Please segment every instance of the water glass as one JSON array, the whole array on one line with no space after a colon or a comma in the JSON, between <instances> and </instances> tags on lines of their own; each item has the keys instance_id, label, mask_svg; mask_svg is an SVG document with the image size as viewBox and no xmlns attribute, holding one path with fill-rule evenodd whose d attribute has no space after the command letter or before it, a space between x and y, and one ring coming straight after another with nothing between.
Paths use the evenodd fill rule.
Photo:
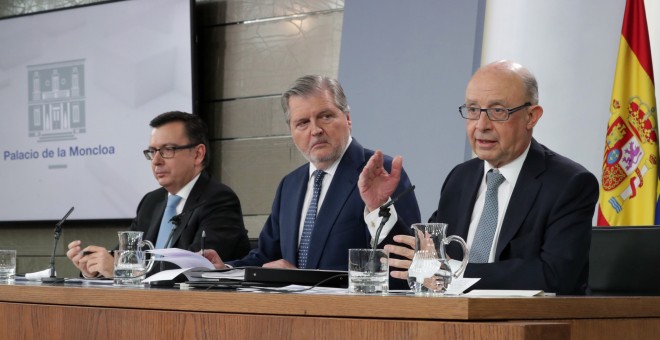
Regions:
<instances>
[{"instance_id":1,"label":"water glass","mask_svg":"<svg viewBox=\"0 0 660 340\"><path fill-rule=\"evenodd\" d=\"M387 294L389 289L389 282L388 277L389 269L388 260L389 256L388 252L382 249L349 249L349 293L360 294Z\"/></svg>"},{"instance_id":2,"label":"water glass","mask_svg":"<svg viewBox=\"0 0 660 340\"><path fill-rule=\"evenodd\" d=\"M15 280L16 264L16 250L0 250L0 283L11 283Z\"/></svg>"}]
</instances>

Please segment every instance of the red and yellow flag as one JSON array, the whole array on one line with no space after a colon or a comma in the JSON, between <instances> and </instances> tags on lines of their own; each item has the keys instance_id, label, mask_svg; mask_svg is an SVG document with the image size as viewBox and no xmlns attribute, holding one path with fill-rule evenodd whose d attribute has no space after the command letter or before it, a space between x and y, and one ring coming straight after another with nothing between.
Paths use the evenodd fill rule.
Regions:
<instances>
[{"instance_id":1,"label":"red and yellow flag","mask_svg":"<svg viewBox=\"0 0 660 340\"><path fill-rule=\"evenodd\" d=\"M649 36L643 0L627 0L622 29L610 108L611 113L608 124L603 163L602 182L599 201L598 226L654 225L660 182L658 178L658 138L657 113Z\"/></svg>"}]
</instances>

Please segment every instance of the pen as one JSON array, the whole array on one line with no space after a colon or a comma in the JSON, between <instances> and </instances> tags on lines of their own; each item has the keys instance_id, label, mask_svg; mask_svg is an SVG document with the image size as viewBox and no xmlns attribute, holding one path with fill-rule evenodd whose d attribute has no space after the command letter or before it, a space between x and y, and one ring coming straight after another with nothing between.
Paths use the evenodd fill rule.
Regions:
<instances>
[{"instance_id":1,"label":"pen","mask_svg":"<svg viewBox=\"0 0 660 340\"><path fill-rule=\"evenodd\" d=\"M83 255L81 255L82 257L95 253L94 251L82 251L81 254ZM112 255L112 251L108 250L108 253Z\"/></svg>"},{"instance_id":2,"label":"pen","mask_svg":"<svg viewBox=\"0 0 660 340\"><path fill-rule=\"evenodd\" d=\"M204 255L205 241L206 234L204 229L202 232L201 239L201 252L202 256Z\"/></svg>"}]
</instances>

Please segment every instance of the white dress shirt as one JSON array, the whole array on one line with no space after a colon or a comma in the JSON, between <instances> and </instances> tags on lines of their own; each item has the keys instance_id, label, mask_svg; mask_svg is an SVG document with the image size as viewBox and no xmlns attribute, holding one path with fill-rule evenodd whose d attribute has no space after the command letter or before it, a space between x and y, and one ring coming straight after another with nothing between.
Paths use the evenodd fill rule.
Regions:
<instances>
[{"instance_id":1,"label":"white dress shirt","mask_svg":"<svg viewBox=\"0 0 660 340\"><path fill-rule=\"evenodd\" d=\"M517 158L511 162L497 169L504 176L505 180L498 188L498 217L497 226L492 244L488 262L490 263L494 262L495 253L504 218L512 193L529 150L531 142L522 154ZM485 203L486 186L486 175L490 169L494 169L492 165L484 160L484 171L470 222L468 234L466 242L469 250L473 242L477 228Z\"/></svg>"}]
</instances>

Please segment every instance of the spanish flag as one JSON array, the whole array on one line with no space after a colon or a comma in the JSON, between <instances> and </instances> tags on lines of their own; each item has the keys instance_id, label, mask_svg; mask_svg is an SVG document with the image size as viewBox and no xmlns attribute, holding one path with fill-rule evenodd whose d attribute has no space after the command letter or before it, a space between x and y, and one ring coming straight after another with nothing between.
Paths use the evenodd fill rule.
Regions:
<instances>
[{"instance_id":1,"label":"spanish flag","mask_svg":"<svg viewBox=\"0 0 660 340\"><path fill-rule=\"evenodd\" d=\"M657 112L649 36L643 0L627 0L623 22L610 108L611 113L608 124L602 170L602 184L600 192L598 219L598 226L654 225L660 184L658 177L658 141Z\"/></svg>"}]
</instances>

